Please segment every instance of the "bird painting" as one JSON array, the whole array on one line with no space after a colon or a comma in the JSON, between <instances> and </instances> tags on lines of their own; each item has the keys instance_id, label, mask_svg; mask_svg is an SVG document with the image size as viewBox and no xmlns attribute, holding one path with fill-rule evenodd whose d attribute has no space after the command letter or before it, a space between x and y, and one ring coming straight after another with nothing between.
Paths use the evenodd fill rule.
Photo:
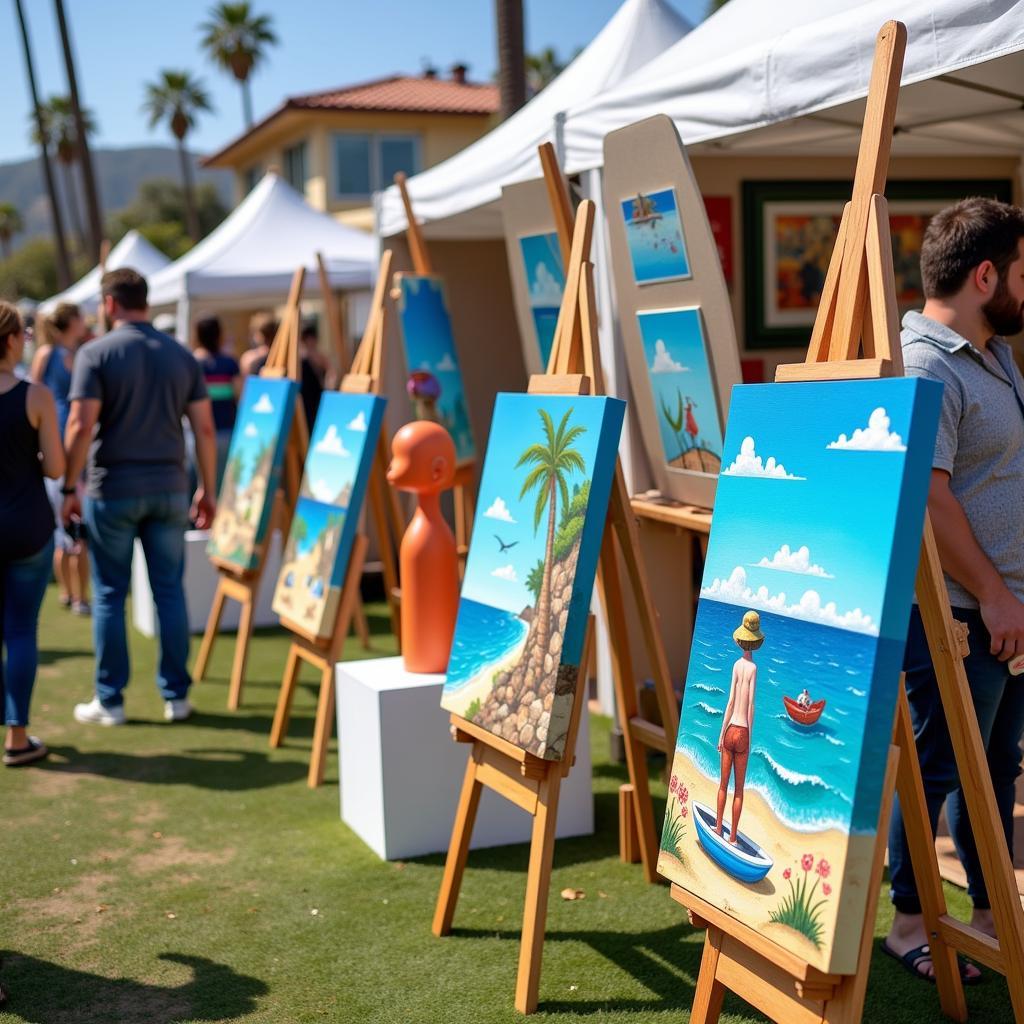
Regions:
<instances>
[{"instance_id":1,"label":"bird painting","mask_svg":"<svg viewBox=\"0 0 1024 1024\"><path fill-rule=\"evenodd\" d=\"M517 541L505 543L496 533L493 537L498 541L501 554L514 547L520 542Z\"/></svg>"}]
</instances>

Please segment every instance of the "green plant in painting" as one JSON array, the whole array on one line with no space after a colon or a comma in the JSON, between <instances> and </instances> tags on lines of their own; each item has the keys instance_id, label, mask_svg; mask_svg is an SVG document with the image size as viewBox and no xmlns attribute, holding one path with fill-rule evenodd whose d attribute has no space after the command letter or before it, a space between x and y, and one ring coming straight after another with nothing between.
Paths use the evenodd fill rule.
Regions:
<instances>
[{"instance_id":1,"label":"green plant in painting","mask_svg":"<svg viewBox=\"0 0 1024 1024\"><path fill-rule=\"evenodd\" d=\"M475 698L470 704L466 710L464 717L471 722L481 709L481 702L479 698Z\"/></svg>"},{"instance_id":2,"label":"green plant in painting","mask_svg":"<svg viewBox=\"0 0 1024 1024\"><path fill-rule=\"evenodd\" d=\"M830 866L827 860L821 858L815 866L813 854L803 854L800 863L802 874L794 881L794 870L788 867L782 873L789 886L789 892L777 909L770 913L770 922L787 925L806 937L819 948L822 944L823 926L821 920L821 910L831 893L831 885L826 881L830 872ZM821 899L816 899L820 884ZM815 876L812 884L811 877L812 870Z\"/></svg>"},{"instance_id":3,"label":"green plant in painting","mask_svg":"<svg viewBox=\"0 0 1024 1024\"><path fill-rule=\"evenodd\" d=\"M687 831L687 820L689 815L688 796L688 789L684 783L680 782L677 776L673 775L670 781L668 806L662 836L661 849L683 860L682 841Z\"/></svg>"},{"instance_id":4,"label":"green plant in painting","mask_svg":"<svg viewBox=\"0 0 1024 1024\"><path fill-rule=\"evenodd\" d=\"M661 412L676 438L679 448L680 458L684 457L686 451L685 440L683 432L684 414L683 398L681 392L677 386L677 401L676 410L674 415L666 403L664 397L660 395Z\"/></svg>"}]
</instances>

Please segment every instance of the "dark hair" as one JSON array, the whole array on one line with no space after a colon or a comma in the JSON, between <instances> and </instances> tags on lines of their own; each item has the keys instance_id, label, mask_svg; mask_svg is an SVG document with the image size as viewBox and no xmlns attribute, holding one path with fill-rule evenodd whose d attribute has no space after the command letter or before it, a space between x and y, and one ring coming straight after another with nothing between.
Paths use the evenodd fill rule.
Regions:
<instances>
[{"instance_id":1,"label":"dark hair","mask_svg":"<svg viewBox=\"0 0 1024 1024\"><path fill-rule=\"evenodd\" d=\"M926 298L944 298L956 294L965 283L972 270L987 260L993 262L1000 280L1005 279L1008 267L1017 258L1019 241L1024 235L1024 212L1018 207L985 197L970 197L943 209L932 218L924 234L920 256L923 290Z\"/></svg>"},{"instance_id":2,"label":"dark hair","mask_svg":"<svg viewBox=\"0 0 1024 1024\"><path fill-rule=\"evenodd\" d=\"M251 330L268 346L272 345L278 330L279 324L272 314L268 313L263 313L255 315L250 322Z\"/></svg>"},{"instance_id":3,"label":"dark hair","mask_svg":"<svg viewBox=\"0 0 1024 1024\"><path fill-rule=\"evenodd\" d=\"M124 267L104 273L101 282L101 290L104 297L111 296L123 309L133 311L144 311L148 304L148 286L144 277L132 268Z\"/></svg>"},{"instance_id":4,"label":"dark hair","mask_svg":"<svg viewBox=\"0 0 1024 1024\"><path fill-rule=\"evenodd\" d=\"M6 301L0 300L0 358L6 357L11 337L20 333L24 330L22 318L16 306Z\"/></svg>"},{"instance_id":5,"label":"dark hair","mask_svg":"<svg viewBox=\"0 0 1024 1024\"><path fill-rule=\"evenodd\" d=\"M307 322L302 327L300 336L300 340L311 340L318 341L318 332L316 323L312 322Z\"/></svg>"},{"instance_id":6,"label":"dark hair","mask_svg":"<svg viewBox=\"0 0 1024 1024\"><path fill-rule=\"evenodd\" d=\"M196 325L196 334L199 345L213 353L219 352L222 338L222 331L219 319L215 316L210 316L199 320Z\"/></svg>"},{"instance_id":7,"label":"dark hair","mask_svg":"<svg viewBox=\"0 0 1024 1024\"><path fill-rule=\"evenodd\" d=\"M58 304L47 319L50 326L57 331L62 333L68 329L73 321L82 317L81 310L77 304L63 302Z\"/></svg>"}]
</instances>

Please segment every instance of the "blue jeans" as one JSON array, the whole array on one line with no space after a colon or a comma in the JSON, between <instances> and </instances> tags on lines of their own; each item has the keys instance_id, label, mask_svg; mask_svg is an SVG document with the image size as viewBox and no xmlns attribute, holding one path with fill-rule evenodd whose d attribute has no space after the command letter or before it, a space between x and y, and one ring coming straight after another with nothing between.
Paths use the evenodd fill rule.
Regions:
<instances>
[{"instance_id":1,"label":"blue jeans","mask_svg":"<svg viewBox=\"0 0 1024 1024\"><path fill-rule=\"evenodd\" d=\"M904 662L906 686L931 825L934 833L942 805L945 800L949 829L968 880L968 891L977 909L989 909L989 900L965 801L959 780L950 737L919 611L913 607ZM1006 665L990 653L990 636L977 610L953 608L953 617L968 624L970 652L964 664L987 759L1003 830L1012 855L1013 814L1016 780L1021 770L1021 741L1024 730L1024 678L1010 676ZM889 848L892 903L899 912L914 914L922 912L897 798L890 826Z\"/></svg>"},{"instance_id":2,"label":"blue jeans","mask_svg":"<svg viewBox=\"0 0 1024 1024\"><path fill-rule=\"evenodd\" d=\"M0 646L6 649L6 657L0 657L0 693L3 697L5 723L9 726L27 726L29 722L29 707L38 664L37 629L39 612L51 574L54 543L52 537L40 550L30 557L0 565Z\"/></svg>"},{"instance_id":3,"label":"blue jeans","mask_svg":"<svg viewBox=\"0 0 1024 1024\"><path fill-rule=\"evenodd\" d=\"M87 498L83 509L90 547L93 588L93 629L96 658L96 695L106 708L121 706L130 673L124 606L130 582L134 540L138 536L143 547L159 625L158 689L165 700L184 699L192 682L187 669L189 631L183 586L184 556L184 535L189 523L189 500L183 493L170 493L111 500Z\"/></svg>"}]
</instances>

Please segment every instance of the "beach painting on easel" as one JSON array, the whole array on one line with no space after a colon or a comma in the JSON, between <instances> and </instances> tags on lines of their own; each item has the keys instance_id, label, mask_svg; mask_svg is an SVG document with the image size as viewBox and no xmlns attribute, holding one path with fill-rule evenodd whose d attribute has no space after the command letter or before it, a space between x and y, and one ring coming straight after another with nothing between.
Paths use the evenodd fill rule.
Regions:
<instances>
[{"instance_id":1,"label":"beach painting on easel","mask_svg":"<svg viewBox=\"0 0 1024 1024\"><path fill-rule=\"evenodd\" d=\"M658 871L826 973L855 973L925 510L942 388L927 379L898 379L738 386L734 389L672 769Z\"/></svg>"},{"instance_id":2,"label":"beach painting on easel","mask_svg":"<svg viewBox=\"0 0 1024 1024\"><path fill-rule=\"evenodd\" d=\"M261 549L269 530L274 496L279 485L288 435L294 415L298 385L291 379L251 376L246 381L238 405L236 419L226 460L217 509L207 548L208 554L243 571L254 569L259 563Z\"/></svg>"},{"instance_id":3,"label":"beach painting on easel","mask_svg":"<svg viewBox=\"0 0 1024 1024\"><path fill-rule=\"evenodd\" d=\"M722 432L715 387L702 324L701 313L698 307L637 312L637 316L647 369L647 376L657 417L665 463L669 469L717 474L721 468Z\"/></svg>"},{"instance_id":4,"label":"beach painting on easel","mask_svg":"<svg viewBox=\"0 0 1024 1024\"><path fill-rule=\"evenodd\" d=\"M552 348L565 282L561 253L557 233L551 232L520 237L519 241L529 294L529 302L542 368L547 366Z\"/></svg>"},{"instance_id":5,"label":"beach painting on easel","mask_svg":"<svg viewBox=\"0 0 1024 1024\"><path fill-rule=\"evenodd\" d=\"M348 566L349 555L360 516L373 457L377 445L386 400L374 395L326 391L322 396L305 463L300 495L285 546L273 601L273 610L314 638L328 638L333 632Z\"/></svg>"},{"instance_id":6,"label":"beach painting on easel","mask_svg":"<svg viewBox=\"0 0 1024 1024\"><path fill-rule=\"evenodd\" d=\"M408 376L407 391L413 403L416 418L432 420L441 424L453 437L458 461L462 463L474 460L476 451L469 420L464 385L453 336L444 283L440 276L399 273L395 276L399 288L398 311Z\"/></svg>"},{"instance_id":7,"label":"beach painting on easel","mask_svg":"<svg viewBox=\"0 0 1024 1024\"><path fill-rule=\"evenodd\" d=\"M441 704L445 709L480 726L538 757L557 761L563 756L578 678L588 614L625 407L622 401L606 397L499 394L496 402L461 595L451 654Z\"/></svg>"},{"instance_id":8,"label":"beach painting on easel","mask_svg":"<svg viewBox=\"0 0 1024 1024\"><path fill-rule=\"evenodd\" d=\"M691 271L674 190L666 188L661 190L637 194L621 201L621 213L625 223L628 248L635 281L639 286L690 277Z\"/></svg>"}]
</instances>

